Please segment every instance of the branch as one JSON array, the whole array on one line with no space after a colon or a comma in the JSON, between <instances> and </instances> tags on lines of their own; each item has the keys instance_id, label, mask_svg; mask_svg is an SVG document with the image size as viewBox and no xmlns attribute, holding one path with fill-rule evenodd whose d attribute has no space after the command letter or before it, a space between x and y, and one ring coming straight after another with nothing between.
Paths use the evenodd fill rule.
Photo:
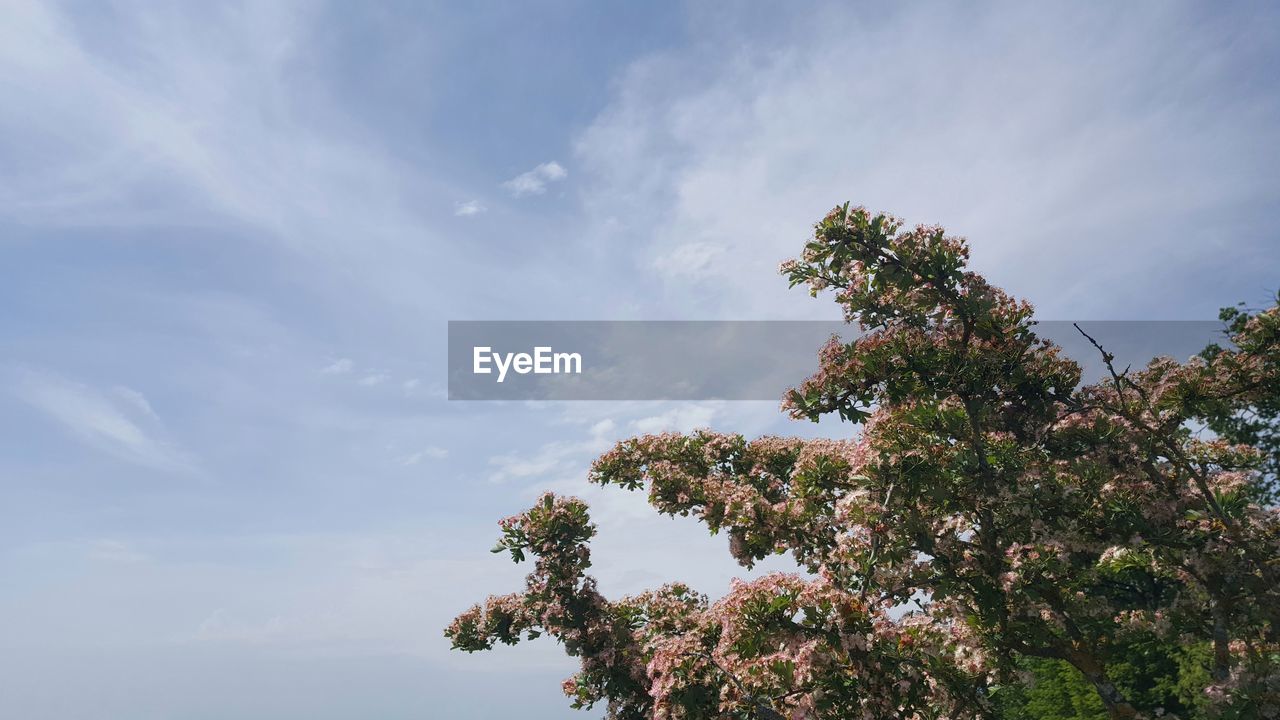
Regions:
<instances>
[{"instance_id":1,"label":"branch","mask_svg":"<svg viewBox=\"0 0 1280 720\"><path fill-rule=\"evenodd\" d=\"M740 680L737 676L720 665L709 651L698 652L689 653L704 658L718 671L729 679L742 695L753 707L762 720L787 720L784 716L774 710L762 700L751 693Z\"/></svg>"}]
</instances>

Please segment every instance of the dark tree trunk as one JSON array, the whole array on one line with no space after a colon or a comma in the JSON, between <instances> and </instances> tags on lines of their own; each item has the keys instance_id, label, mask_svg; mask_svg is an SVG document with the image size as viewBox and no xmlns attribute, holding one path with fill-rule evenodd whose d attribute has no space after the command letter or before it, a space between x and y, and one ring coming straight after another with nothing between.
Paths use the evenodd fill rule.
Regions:
<instances>
[{"instance_id":1,"label":"dark tree trunk","mask_svg":"<svg viewBox=\"0 0 1280 720\"><path fill-rule=\"evenodd\" d=\"M1071 650L1067 655L1068 662L1077 669L1093 684L1109 715L1114 720L1130 720L1138 716L1137 711L1106 676L1104 665L1090 654Z\"/></svg>"},{"instance_id":2,"label":"dark tree trunk","mask_svg":"<svg viewBox=\"0 0 1280 720\"><path fill-rule=\"evenodd\" d=\"M1229 678L1230 669L1229 638L1226 616L1227 611L1222 602L1218 601L1212 604L1213 628L1213 639L1214 659L1212 677L1217 682L1222 682Z\"/></svg>"}]
</instances>

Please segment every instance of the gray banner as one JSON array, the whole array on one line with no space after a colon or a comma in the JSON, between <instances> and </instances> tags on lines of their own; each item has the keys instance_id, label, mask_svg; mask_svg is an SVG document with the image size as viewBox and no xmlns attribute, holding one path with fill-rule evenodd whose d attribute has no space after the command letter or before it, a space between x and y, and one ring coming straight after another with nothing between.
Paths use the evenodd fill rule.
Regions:
<instances>
[{"instance_id":1,"label":"gray banner","mask_svg":"<svg viewBox=\"0 0 1280 720\"><path fill-rule=\"evenodd\" d=\"M817 369L817 350L834 335L847 341L857 335L857 327L839 322L813 321L450 321L448 327L448 396L450 400L780 400L788 389L800 383ZM1167 355L1183 361L1212 342L1223 342L1223 325L1216 321L1079 321L1080 326L1115 356L1117 368L1140 367L1155 356ZM1066 354L1084 365L1086 381L1097 379L1105 371L1098 353L1069 321L1049 321L1038 323L1036 332L1062 346Z\"/></svg>"}]
</instances>

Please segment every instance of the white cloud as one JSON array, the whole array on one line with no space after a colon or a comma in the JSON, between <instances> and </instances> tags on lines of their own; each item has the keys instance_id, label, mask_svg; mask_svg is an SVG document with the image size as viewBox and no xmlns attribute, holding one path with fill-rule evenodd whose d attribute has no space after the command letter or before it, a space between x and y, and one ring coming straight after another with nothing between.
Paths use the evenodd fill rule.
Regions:
<instances>
[{"instance_id":1,"label":"white cloud","mask_svg":"<svg viewBox=\"0 0 1280 720\"><path fill-rule=\"evenodd\" d=\"M108 539L99 539L91 542L89 546L88 555L91 559L109 563L132 564L147 561L149 557L126 542Z\"/></svg>"},{"instance_id":2,"label":"white cloud","mask_svg":"<svg viewBox=\"0 0 1280 720\"><path fill-rule=\"evenodd\" d=\"M563 467L565 463L579 455L579 448L575 444L559 442L547 443L533 455L506 455L490 457L489 463L497 468L488 478L494 483L501 483L509 480L548 475Z\"/></svg>"},{"instance_id":3,"label":"white cloud","mask_svg":"<svg viewBox=\"0 0 1280 720\"><path fill-rule=\"evenodd\" d=\"M566 477L578 479L584 478L591 461L613 444L618 435L619 423L613 417L595 418L593 412L606 412L616 417L633 416L625 424L627 435L657 433L667 431L689 432L695 429L710 427L724 403L643 402L639 403L613 403L584 411L571 402L562 406L544 406L542 410L560 412L560 418L550 422L576 425L584 429L587 437L581 440L557 440L545 443L535 452L522 454L507 454L491 457L488 463L496 468L490 476L490 482L500 483L516 479L538 478L543 480L558 481ZM761 403L745 404L758 411ZM768 407L769 411L776 416L776 408Z\"/></svg>"},{"instance_id":4,"label":"white cloud","mask_svg":"<svg viewBox=\"0 0 1280 720\"><path fill-rule=\"evenodd\" d=\"M455 202L454 216L465 217L474 216L485 212L487 208L477 200L471 200L467 201L459 201Z\"/></svg>"},{"instance_id":5,"label":"white cloud","mask_svg":"<svg viewBox=\"0 0 1280 720\"><path fill-rule=\"evenodd\" d=\"M142 393L130 388L123 386L117 386L111 389L113 393L131 405L148 418L159 419L149 402Z\"/></svg>"},{"instance_id":6,"label":"white cloud","mask_svg":"<svg viewBox=\"0 0 1280 720\"><path fill-rule=\"evenodd\" d=\"M832 7L787 21L759 42L744 44L710 31L701 44L644 57L617 81L614 98L578 140L574 156L597 228L631 217L636 263L681 281L669 293L675 307L697 304L701 314L744 318L835 317L834 305L788 289L776 271L779 261L798 255L813 223L836 204L848 200L901 215L911 224L937 222L971 239L974 267L1054 317L1133 317L1135 312L1177 317L1212 317L1218 305L1237 300L1239 273L1274 253L1265 249L1275 168L1256 149L1280 145L1280 98L1240 79L1257 76L1249 54L1274 45L1275 29L1245 28L1239 16L1207 34L1190 6L1163 3L1132 14L1075 5L974 9L904 5L867 23L861 10ZM708 7L699 25L733 31ZM1245 270L1261 287L1270 282L1261 271ZM717 52L728 44L743 52Z\"/></svg>"},{"instance_id":7,"label":"white cloud","mask_svg":"<svg viewBox=\"0 0 1280 720\"><path fill-rule=\"evenodd\" d=\"M610 418L604 418L590 423L585 440L557 440L543 444L536 452L523 454L510 454L491 457L488 463L496 468L489 478L491 482L500 483L515 479L538 478L547 479L565 476L583 477L591 459L610 445L617 424ZM584 420L572 416L570 412L561 415L561 421L581 425ZM551 406L542 406L543 411L552 411ZM562 412L564 408L553 408Z\"/></svg>"},{"instance_id":8,"label":"white cloud","mask_svg":"<svg viewBox=\"0 0 1280 720\"><path fill-rule=\"evenodd\" d=\"M725 250L724 246L708 243L696 242L681 245L655 258L654 265L664 275L672 277L684 276L697 277L711 274L714 270L713 264L717 257L723 254Z\"/></svg>"},{"instance_id":9,"label":"white cloud","mask_svg":"<svg viewBox=\"0 0 1280 720\"><path fill-rule=\"evenodd\" d=\"M495 527L458 529L444 526L413 533L384 533L246 536L214 541L232 553L251 549L256 557L290 556L288 566L264 574L244 564L166 564L160 568L173 583L175 575L187 586L205 591L183 595L183 616L188 623L167 639L179 645L255 646L288 648L299 655L319 657L366 657L369 653L406 655L444 667L458 667L466 662L466 656L449 650L449 643L438 640L441 628L470 603L483 600L485 592L519 588L525 569L488 552ZM535 644L526 649L523 660L506 652L485 658L486 673L500 673L514 666L530 665L528 652L536 653L539 664L568 669L573 664L553 642ZM227 591L227 587L251 587L253 592Z\"/></svg>"},{"instance_id":10,"label":"white cloud","mask_svg":"<svg viewBox=\"0 0 1280 720\"><path fill-rule=\"evenodd\" d=\"M348 358L341 358L336 360L321 370L322 374L344 374L348 373L354 368L354 364L352 360Z\"/></svg>"},{"instance_id":11,"label":"white cloud","mask_svg":"<svg viewBox=\"0 0 1280 720\"><path fill-rule=\"evenodd\" d=\"M411 466L416 465L425 459L443 459L448 457L449 453L447 449L442 448L435 446L429 446L421 450L410 454L400 459L400 464L404 466Z\"/></svg>"},{"instance_id":12,"label":"white cloud","mask_svg":"<svg viewBox=\"0 0 1280 720\"><path fill-rule=\"evenodd\" d=\"M400 160L392 142L380 146L363 133L341 132L317 117L343 118L342 105L299 90L298 63L323 20L318 8L293 2L266 6L246 3L229 12L174 7L85 19L52 3L8 13L0 29L0 79L11 101L0 107L0 123L23 142L0 191L0 215L39 227L80 226L146 227L215 225L230 219L255 237L307 258L308 267L321 277L374 298L434 308L432 293L424 291L423 270L464 254L444 240L414 197L458 198L460 192L447 181ZM114 37L111 43L83 40L102 31Z\"/></svg>"},{"instance_id":13,"label":"white cloud","mask_svg":"<svg viewBox=\"0 0 1280 720\"><path fill-rule=\"evenodd\" d=\"M447 399L447 391L444 385L440 383L425 383L419 378L411 378L401 383L401 388L405 397L411 397L428 399L433 400L440 400Z\"/></svg>"},{"instance_id":14,"label":"white cloud","mask_svg":"<svg viewBox=\"0 0 1280 720\"><path fill-rule=\"evenodd\" d=\"M612 418L605 418L593 424L588 433L594 438L604 438L615 430L616 424Z\"/></svg>"},{"instance_id":15,"label":"white cloud","mask_svg":"<svg viewBox=\"0 0 1280 720\"><path fill-rule=\"evenodd\" d=\"M159 470L185 472L194 469L191 461L179 448L157 437L163 431L150 404L140 392L126 388L117 388L111 393L105 393L88 386L49 373L25 372L12 389L19 398L57 422L84 444L129 462Z\"/></svg>"},{"instance_id":16,"label":"white cloud","mask_svg":"<svg viewBox=\"0 0 1280 720\"><path fill-rule=\"evenodd\" d=\"M358 384L362 386L369 387L376 386L381 384L389 379L389 375L382 372L373 372L362 377L358 380Z\"/></svg>"},{"instance_id":17,"label":"white cloud","mask_svg":"<svg viewBox=\"0 0 1280 720\"><path fill-rule=\"evenodd\" d=\"M538 166L507 181L501 185L515 197L520 197L532 194L543 194L548 183L563 180L567 175L567 170L556 161L549 161Z\"/></svg>"},{"instance_id":18,"label":"white cloud","mask_svg":"<svg viewBox=\"0 0 1280 720\"><path fill-rule=\"evenodd\" d=\"M668 431L674 431L686 433L696 429L710 427L716 415L715 408L705 405L689 403L678 405L662 413L639 418L630 422L630 427L638 434L650 434Z\"/></svg>"}]
</instances>

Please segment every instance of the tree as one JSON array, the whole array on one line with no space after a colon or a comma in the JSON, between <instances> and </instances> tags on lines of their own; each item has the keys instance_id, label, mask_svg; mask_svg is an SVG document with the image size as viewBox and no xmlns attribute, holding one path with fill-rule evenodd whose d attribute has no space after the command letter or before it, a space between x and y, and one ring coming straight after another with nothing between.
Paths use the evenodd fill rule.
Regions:
<instances>
[{"instance_id":1,"label":"tree","mask_svg":"<svg viewBox=\"0 0 1280 720\"><path fill-rule=\"evenodd\" d=\"M1253 405L1243 408L1237 403L1225 403L1222 407L1208 410L1206 420L1210 429L1230 442L1254 446L1263 455L1262 481L1254 488L1260 502L1275 505L1280 499L1280 393L1260 393ZM1222 309L1220 319L1225 323L1230 334L1237 336L1245 334L1254 316L1242 308L1241 306ZM1222 347L1214 343L1202 353L1202 357L1211 362L1222 352ZM1274 337L1262 335L1254 340L1264 342L1274 341Z\"/></svg>"},{"instance_id":2,"label":"tree","mask_svg":"<svg viewBox=\"0 0 1280 720\"><path fill-rule=\"evenodd\" d=\"M475 651L548 633L581 661L581 671L564 684L576 708L606 702L609 718L973 718L994 716L1027 687L1025 675L1037 667L1070 668L1111 719L1159 715L1151 693L1118 676L1143 642L1204 648L1205 677L1196 712L1223 717L1275 717L1280 711L1280 552L1280 517L1257 502L1264 457L1256 446L1193 429L1270 406L1280 397L1280 309L1273 307L1229 324L1231 344L1182 364L1160 357L1139 372L1118 371L1100 346L1111 376L1082 387L1080 367L1035 333L1032 310L967 269L967 243L933 226L905 230L898 219L845 204L821 219L800 258L781 266L792 285L807 285L813 295L830 288L860 337L821 348L818 371L787 395L783 408L797 419L833 414L862 425L856 440L813 440L698 432L640 437L621 442L592 465L591 482L647 491L651 504L661 513L693 516L729 538L730 553L746 567L771 554L790 552L805 572L737 582L715 603L681 583L613 601L602 597L590 575L588 542L595 532L584 502L547 494L529 511L503 521L498 551L535 561L523 592L492 598L460 615L445 632L459 650Z\"/></svg>"}]
</instances>

